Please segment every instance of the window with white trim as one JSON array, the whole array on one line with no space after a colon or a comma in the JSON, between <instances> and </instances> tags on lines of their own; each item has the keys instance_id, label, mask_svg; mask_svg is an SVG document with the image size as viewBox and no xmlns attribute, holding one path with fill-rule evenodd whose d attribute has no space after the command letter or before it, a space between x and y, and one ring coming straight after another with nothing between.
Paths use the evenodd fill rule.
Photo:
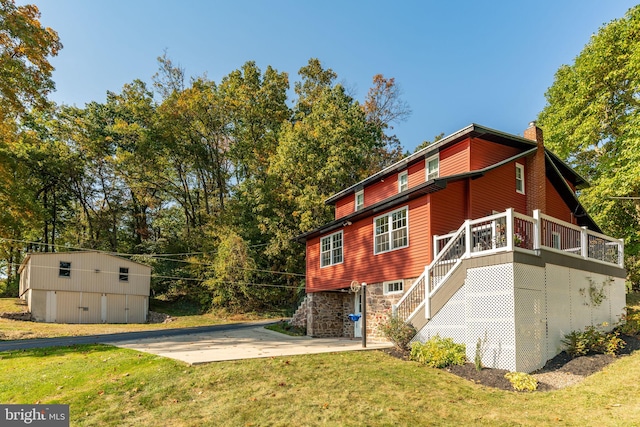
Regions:
<instances>
[{"instance_id":1,"label":"window with white trim","mask_svg":"<svg viewBox=\"0 0 640 427\"><path fill-rule=\"evenodd\" d=\"M59 277L70 277L71 269L71 262L60 261L59 264Z\"/></svg>"},{"instance_id":2,"label":"window with white trim","mask_svg":"<svg viewBox=\"0 0 640 427\"><path fill-rule=\"evenodd\" d=\"M364 190L362 190L355 193L355 211L357 211L361 210L364 206Z\"/></svg>"},{"instance_id":3,"label":"window with white trim","mask_svg":"<svg viewBox=\"0 0 640 427\"><path fill-rule=\"evenodd\" d=\"M343 261L343 232L341 231L321 238L320 247L320 257L321 267L325 267L342 263Z\"/></svg>"},{"instance_id":4,"label":"window with white trim","mask_svg":"<svg viewBox=\"0 0 640 427\"><path fill-rule=\"evenodd\" d=\"M426 159L425 163L426 163L425 167L426 171L426 180L428 181L439 177L439 154L430 157Z\"/></svg>"},{"instance_id":5,"label":"window with white trim","mask_svg":"<svg viewBox=\"0 0 640 427\"><path fill-rule=\"evenodd\" d=\"M408 246L408 208L404 207L387 214L374 218L374 254L377 254L398 249L403 248Z\"/></svg>"},{"instance_id":6,"label":"window with white trim","mask_svg":"<svg viewBox=\"0 0 640 427\"><path fill-rule=\"evenodd\" d=\"M551 246L552 248L560 250L561 248L561 234L555 231L552 231L551 236Z\"/></svg>"},{"instance_id":7,"label":"window with white trim","mask_svg":"<svg viewBox=\"0 0 640 427\"><path fill-rule=\"evenodd\" d=\"M515 164L516 170L515 168L516 188L516 192L520 194L525 194L524 168L525 167L521 164L517 163Z\"/></svg>"},{"instance_id":8,"label":"window with white trim","mask_svg":"<svg viewBox=\"0 0 640 427\"><path fill-rule=\"evenodd\" d=\"M404 191L408 189L408 173L409 172L405 171L398 174L398 191L400 192Z\"/></svg>"},{"instance_id":9,"label":"window with white trim","mask_svg":"<svg viewBox=\"0 0 640 427\"><path fill-rule=\"evenodd\" d=\"M398 280L400 281L395 281L383 282L383 292L385 295L388 294L392 294L403 293L404 283L402 280Z\"/></svg>"}]
</instances>

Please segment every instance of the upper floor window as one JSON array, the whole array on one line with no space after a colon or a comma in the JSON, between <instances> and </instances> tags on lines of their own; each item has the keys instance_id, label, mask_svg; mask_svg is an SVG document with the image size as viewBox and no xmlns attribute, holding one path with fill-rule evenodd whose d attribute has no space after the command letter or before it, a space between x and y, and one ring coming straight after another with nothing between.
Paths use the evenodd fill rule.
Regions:
<instances>
[{"instance_id":1,"label":"upper floor window","mask_svg":"<svg viewBox=\"0 0 640 427\"><path fill-rule=\"evenodd\" d=\"M521 194L525 194L524 167L522 164L517 163L515 164L516 170L515 168L516 186L516 192Z\"/></svg>"},{"instance_id":2,"label":"upper floor window","mask_svg":"<svg viewBox=\"0 0 640 427\"><path fill-rule=\"evenodd\" d=\"M125 267L119 267L119 281L128 282L129 274L129 268Z\"/></svg>"},{"instance_id":3,"label":"upper floor window","mask_svg":"<svg viewBox=\"0 0 640 427\"><path fill-rule=\"evenodd\" d=\"M59 263L59 276L62 277L70 277L71 262L67 262L61 261Z\"/></svg>"},{"instance_id":4,"label":"upper floor window","mask_svg":"<svg viewBox=\"0 0 640 427\"><path fill-rule=\"evenodd\" d=\"M433 156L426 159L426 180L428 181L435 178L439 177L439 153Z\"/></svg>"},{"instance_id":5,"label":"upper floor window","mask_svg":"<svg viewBox=\"0 0 640 427\"><path fill-rule=\"evenodd\" d=\"M408 207L403 208L375 218L374 221L375 226L374 233L374 254L377 254L397 249L403 248L408 246Z\"/></svg>"},{"instance_id":6,"label":"upper floor window","mask_svg":"<svg viewBox=\"0 0 640 427\"><path fill-rule=\"evenodd\" d=\"M342 231L326 236L321 239L321 249L320 257L321 267L324 267L341 263L343 262L343 232Z\"/></svg>"},{"instance_id":7,"label":"upper floor window","mask_svg":"<svg viewBox=\"0 0 640 427\"><path fill-rule=\"evenodd\" d=\"M398 191L400 192L404 191L408 189L408 173L409 172L405 171L398 174Z\"/></svg>"},{"instance_id":8,"label":"upper floor window","mask_svg":"<svg viewBox=\"0 0 640 427\"><path fill-rule=\"evenodd\" d=\"M361 210L364 206L364 190L362 190L355 193L355 211Z\"/></svg>"}]
</instances>

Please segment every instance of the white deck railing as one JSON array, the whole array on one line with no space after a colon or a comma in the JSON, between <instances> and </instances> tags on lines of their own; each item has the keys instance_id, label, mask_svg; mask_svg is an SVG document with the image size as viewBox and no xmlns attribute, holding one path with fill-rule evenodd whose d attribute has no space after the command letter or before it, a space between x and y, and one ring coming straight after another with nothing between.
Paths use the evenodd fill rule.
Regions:
<instances>
[{"instance_id":1,"label":"white deck railing","mask_svg":"<svg viewBox=\"0 0 640 427\"><path fill-rule=\"evenodd\" d=\"M495 253L513 251L527 251L532 253L541 248L567 255L616 266L624 267L624 245L623 241L560 220L541 213L536 209L533 218L516 212L512 209L508 209L504 212L473 220L466 220L456 232L433 237L434 259L393 308L393 312L405 321L410 320L425 302L429 302L431 298L465 258L488 255ZM430 304L425 305L426 318L430 318Z\"/></svg>"}]
</instances>

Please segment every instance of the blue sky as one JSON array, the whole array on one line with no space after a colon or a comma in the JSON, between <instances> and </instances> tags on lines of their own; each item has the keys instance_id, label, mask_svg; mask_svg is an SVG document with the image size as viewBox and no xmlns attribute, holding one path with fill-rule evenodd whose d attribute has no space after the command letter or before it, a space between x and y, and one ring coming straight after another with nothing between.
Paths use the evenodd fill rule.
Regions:
<instances>
[{"instance_id":1,"label":"blue sky","mask_svg":"<svg viewBox=\"0 0 640 427\"><path fill-rule=\"evenodd\" d=\"M288 73L291 86L298 78L297 71L312 57L320 58L325 68L332 68L357 99L363 101L375 73L393 77L403 90L403 99L411 106L412 114L408 120L395 126L394 131L408 150L442 132L449 134L473 122L519 135L545 105L544 94L560 64L570 64L595 32L604 24L623 15L636 2L623 0L454 1L332 1L237 0L231 1L181 0L18 0L19 4L34 3L42 10L41 22L59 32L64 48L52 62L57 90L51 97L55 102L81 106L90 101L105 102L107 91L120 92L123 85L139 78L149 83L157 68L157 58L166 49L171 59L185 69L187 77L205 75L216 82L251 59L264 71L268 65Z\"/></svg>"}]
</instances>

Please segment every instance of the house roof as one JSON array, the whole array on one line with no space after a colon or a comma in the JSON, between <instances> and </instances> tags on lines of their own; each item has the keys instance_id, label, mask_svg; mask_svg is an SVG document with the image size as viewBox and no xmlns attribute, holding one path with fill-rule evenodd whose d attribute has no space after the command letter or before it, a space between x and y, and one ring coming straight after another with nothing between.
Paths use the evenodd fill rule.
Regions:
<instances>
[{"instance_id":1,"label":"house roof","mask_svg":"<svg viewBox=\"0 0 640 427\"><path fill-rule=\"evenodd\" d=\"M521 153L482 169L433 179L369 206L297 236L296 240L301 241L337 230L353 222L407 202L423 195L445 189L448 183L464 179L476 179L490 171L501 166L534 153L537 149L537 142L518 136L509 134L475 124L471 124L465 128L413 154L327 199L324 203L333 204L344 196L359 191L369 184L406 169L411 164L434 154L442 148L453 144L469 137L477 137L494 142L523 149ZM566 178L577 188L584 188L589 185L578 173L552 153L545 149L545 159L546 175L571 209L579 224L595 231L601 232L601 230L585 210L568 184Z\"/></svg>"},{"instance_id":2,"label":"house roof","mask_svg":"<svg viewBox=\"0 0 640 427\"><path fill-rule=\"evenodd\" d=\"M335 204L338 200L347 195L361 190L366 186L376 181L404 170L410 165L425 158L435 154L444 148L468 138L481 138L485 140L521 149L527 151L538 146L536 142L523 137L507 133L473 123L410 155L353 185L337 193L326 200L325 204ZM550 156L550 160L554 163L561 174L579 189L588 187L587 181L583 178L568 165L550 151L545 150Z\"/></svg>"}]
</instances>

